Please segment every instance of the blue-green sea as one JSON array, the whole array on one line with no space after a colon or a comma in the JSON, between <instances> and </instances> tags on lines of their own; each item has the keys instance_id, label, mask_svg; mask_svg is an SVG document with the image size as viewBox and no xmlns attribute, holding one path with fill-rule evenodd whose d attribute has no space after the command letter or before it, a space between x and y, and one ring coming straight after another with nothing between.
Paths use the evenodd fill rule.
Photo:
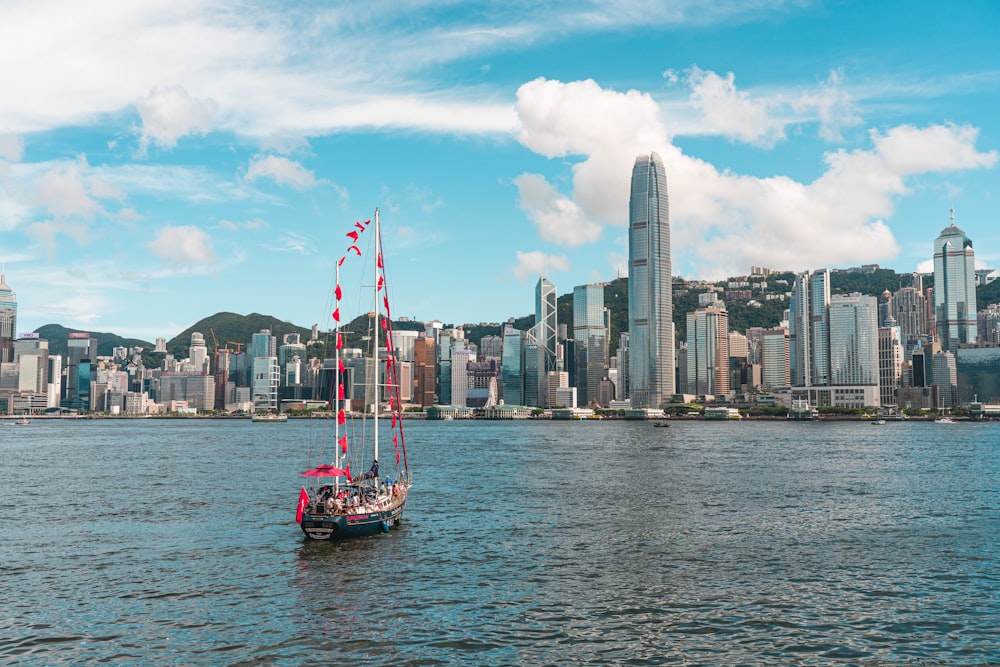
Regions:
<instances>
[{"instance_id":1,"label":"blue-green sea","mask_svg":"<svg viewBox=\"0 0 1000 667\"><path fill-rule=\"evenodd\" d=\"M231 420L37 420L20 428L0 421L0 665L1000 665L1000 424L901 423L673 422L669 429L640 422L408 422L407 443L414 484L402 526L385 535L341 543L309 543L293 520L314 423L263 424Z\"/></svg>"}]
</instances>

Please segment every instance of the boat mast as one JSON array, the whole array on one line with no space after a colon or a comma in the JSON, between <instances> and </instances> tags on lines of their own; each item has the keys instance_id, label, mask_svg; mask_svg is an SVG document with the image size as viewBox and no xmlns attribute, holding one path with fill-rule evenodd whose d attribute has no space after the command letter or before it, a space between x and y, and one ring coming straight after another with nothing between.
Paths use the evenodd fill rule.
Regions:
<instances>
[{"instance_id":1,"label":"boat mast","mask_svg":"<svg viewBox=\"0 0 1000 667\"><path fill-rule=\"evenodd\" d=\"M374 345L373 349L374 361L374 425L373 429L374 449L374 460L378 460L378 449L379 445L378 434L380 403L379 390L380 392L379 373L380 369L379 362L379 344L380 312L378 300L379 284L379 265L381 258L380 228L379 209L376 207L374 216L375 234L375 240L374 283L375 288L374 299Z\"/></svg>"},{"instance_id":2,"label":"boat mast","mask_svg":"<svg viewBox=\"0 0 1000 667\"><path fill-rule=\"evenodd\" d=\"M339 410L341 406L340 393L341 379L340 370L341 356L340 345L335 343L335 381L331 389L331 408L338 413L338 417L335 421L334 448L335 450L335 468L341 468L341 456L339 440L340 436L339 429ZM335 285L339 290L340 280L340 264L338 263L335 269ZM340 335L339 317L335 322L335 341L339 341ZM339 310L339 300L338 298L334 308ZM339 489L339 476L336 480L336 484Z\"/></svg>"}]
</instances>

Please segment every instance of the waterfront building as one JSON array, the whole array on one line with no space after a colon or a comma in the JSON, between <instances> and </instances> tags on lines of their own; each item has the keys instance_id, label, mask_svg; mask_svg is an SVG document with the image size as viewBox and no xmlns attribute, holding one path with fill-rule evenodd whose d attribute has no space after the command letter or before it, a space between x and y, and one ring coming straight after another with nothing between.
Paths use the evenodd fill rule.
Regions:
<instances>
[{"instance_id":1,"label":"waterfront building","mask_svg":"<svg viewBox=\"0 0 1000 667\"><path fill-rule=\"evenodd\" d=\"M434 405L436 401L436 392L435 387L436 369L435 365L436 355L436 345L433 336L425 336L417 338L414 344L414 378L415 389L414 402L425 407Z\"/></svg>"},{"instance_id":2,"label":"waterfront building","mask_svg":"<svg viewBox=\"0 0 1000 667\"><path fill-rule=\"evenodd\" d=\"M465 406L473 408L486 408L496 406L499 402L499 382L500 368L496 357L483 360L470 362L467 367L468 387Z\"/></svg>"},{"instance_id":3,"label":"waterfront building","mask_svg":"<svg viewBox=\"0 0 1000 667\"><path fill-rule=\"evenodd\" d=\"M575 375L578 400L585 404L598 402L598 390L601 380L605 377L608 360L609 313L604 304L604 284L591 284L574 287L573 295L573 320Z\"/></svg>"},{"instance_id":4,"label":"waterfront building","mask_svg":"<svg viewBox=\"0 0 1000 667\"><path fill-rule=\"evenodd\" d=\"M547 407L551 408L556 405L560 405L557 398L558 390L568 388L569 386L569 376L568 372L562 371L550 371L547 375L546 385L548 393L547 402ZM579 391L577 395L579 398Z\"/></svg>"},{"instance_id":5,"label":"waterfront building","mask_svg":"<svg viewBox=\"0 0 1000 667\"><path fill-rule=\"evenodd\" d=\"M423 335L423 332L408 330L398 330L394 329L392 335L397 359L402 362L413 361L415 358L415 348L416 342L419 336Z\"/></svg>"},{"instance_id":6,"label":"waterfront building","mask_svg":"<svg viewBox=\"0 0 1000 667\"><path fill-rule=\"evenodd\" d=\"M90 364L97 359L98 341L85 332L68 333L67 346L67 372L66 391L64 407L82 410L90 410Z\"/></svg>"},{"instance_id":7,"label":"waterfront building","mask_svg":"<svg viewBox=\"0 0 1000 667\"><path fill-rule=\"evenodd\" d=\"M790 386L791 382L789 360L789 333L787 328L776 328L761 331L759 339L760 359L761 366L762 388L766 391L773 391L778 388Z\"/></svg>"},{"instance_id":8,"label":"waterfront building","mask_svg":"<svg viewBox=\"0 0 1000 667\"><path fill-rule=\"evenodd\" d=\"M451 358L451 386L450 391L451 405L466 407L468 392L470 388L469 365L477 359L475 353L467 349L461 349L452 351Z\"/></svg>"},{"instance_id":9,"label":"waterfront building","mask_svg":"<svg viewBox=\"0 0 1000 667\"><path fill-rule=\"evenodd\" d=\"M934 384L937 388L939 402L937 407L950 408L957 404L958 389L957 368L955 355L949 351L941 351L934 354L932 362Z\"/></svg>"},{"instance_id":10,"label":"waterfront building","mask_svg":"<svg viewBox=\"0 0 1000 667\"><path fill-rule=\"evenodd\" d=\"M629 270L628 293L629 317L629 342L628 387L632 408L658 408L675 393L674 339L668 190L663 160L655 153L638 155L633 166L629 204Z\"/></svg>"},{"instance_id":11,"label":"waterfront building","mask_svg":"<svg viewBox=\"0 0 1000 667\"><path fill-rule=\"evenodd\" d=\"M875 297L854 293L850 295L835 295L831 298L829 307L830 385L878 385L878 305Z\"/></svg>"},{"instance_id":12,"label":"waterfront building","mask_svg":"<svg viewBox=\"0 0 1000 667\"><path fill-rule=\"evenodd\" d=\"M896 406L896 390L900 385L904 356L900 329L891 318L885 324L878 329L879 386L880 390L880 402L882 406Z\"/></svg>"},{"instance_id":13,"label":"waterfront building","mask_svg":"<svg viewBox=\"0 0 1000 667\"><path fill-rule=\"evenodd\" d=\"M828 309L830 301L830 273L827 269L799 273L794 280L789 310L789 344L791 381L793 386L800 387L825 386L829 384L829 332Z\"/></svg>"},{"instance_id":14,"label":"waterfront building","mask_svg":"<svg viewBox=\"0 0 1000 667\"><path fill-rule=\"evenodd\" d=\"M630 340L628 332L621 332L619 336L619 345L616 356L617 358L617 400L629 400L630 394L630 357L629 352Z\"/></svg>"},{"instance_id":15,"label":"waterfront building","mask_svg":"<svg viewBox=\"0 0 1000 667\"><path fill-rule=\"evenodd\" d=\"M976 345L964 345L959 347L955 354L958 395L958 402L964 406L974 402L989 404L1000 404L1000 345L980 343Z\"/></svg>"},{"instance_id":16,"label":"waterfront building","mask_svg":"<svg viewBox=\"0 0 1000 667\"><path fill-rule=\"evenodd\" d=\"M892 300L892 316L900 330L900 337L905 349L906 357L909 360L909 353L914 343L929 334L926 317L926 298L919 287L904 287L894 292Z\"/></svg>"},{"instance_id":17,"label":"waterfront building","mask_svg":"<svg viewBox=\"0 0 1000 667\"><path fill-rule=\"evenodd\" d=\"M936 336L944 351L953 351L961 344L976 342L977 332L974 254L971 240L954 224L954 210L952 209L951 224L943 230L934 245L934 309L936 328Z\"/></svg>"},{"instance_id":18,"label":"waterfront building","mask_svg":"<svg viewBox=\"0 0 1000 667\"><path fill-rule=\"evenodd\" d=\"M252 334L250 351L252 374L251 385L251 397L254 411L277 411L279 403L278 398L281 374L276 353L276 339L267 328Z\"/></svg>"},{"instance_id":19,"label":"waterfront building","mask_svg":"<svg viewBox=\"0 0 1000 667\"><path fill-rule=\"evenodd\" d=\"M729 343L728 314L725 308L718 305L699 308L694 312L687 315L687 391L696 395L727 396L730 390Z\"/></svg>"},{"instance_id":20,"label":"waterfront building","mask_svg":"<svg viewBox=\"0 0 1000 667\"><path fill-rule=\"evenodd\" d=\"M11 288L5 281L5 271L0 268L0 363L14 362L13 347L16 336L17 306L16 296Z\"/></svg>"},{"instance_id":21,"label":"waterfront building","mask_svg":"<svg viewBox=\"0 0 1000 667\"><path fill-rule=\"evenodd\" d=\"M540 407L548 407L547 377L549 372L558 370L559 352L557 348L558 343L557 296L555 285L545 277L540 277L536 286L535 301L535 323L533 330L538 358L537 363L537 383L538 387L537 396L543 401L537 405Z\"/></svg>"},{"instance_id":22,"label":"waterfront building","mask_svg":"<svg viewBox=\"0 0 1000 667\"><path fill-rule=\"evenodd\" d=\"M524 401L524 371L525 337L523 332L506 324L503 334L502 361L501 365L502 381L502 396L505 404L512 405L527 405Z\"/></svg>"},{"instance_id":23,"label":"waterfront building","mask_svg":"<svg viewBox=\"0 0 1000 667\"><path fill-rule=\"evenodd\" d=\"M26 334L14 342L12 350L13 354L13 360L18 366L18 391L28 393L47 394L49 379L49 352L47 340L39 338L37 334Z\"/></svg>"}]
</instances>

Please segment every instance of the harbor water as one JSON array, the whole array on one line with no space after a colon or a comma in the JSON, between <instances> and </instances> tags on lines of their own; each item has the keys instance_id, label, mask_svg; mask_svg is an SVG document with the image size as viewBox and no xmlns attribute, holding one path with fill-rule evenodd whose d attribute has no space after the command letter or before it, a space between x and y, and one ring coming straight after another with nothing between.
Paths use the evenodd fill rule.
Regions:
<instances>
[{"instance_id":1,"label":"harbor water","mask_svg":"<svg viewBox=\"0 0 1000 667\"><path fill-rule=\"evenodd\" d=\"M341 543L308 542L293 519L315 423L254 424L247 420L35 420L27 427L0 423L0 665L876 665L1000 665L1000 424L901 423L673 422L667 429L640 422L407 422L407 443L414 484L402 525L388 534Z\"/></svg>"}]
</instances>

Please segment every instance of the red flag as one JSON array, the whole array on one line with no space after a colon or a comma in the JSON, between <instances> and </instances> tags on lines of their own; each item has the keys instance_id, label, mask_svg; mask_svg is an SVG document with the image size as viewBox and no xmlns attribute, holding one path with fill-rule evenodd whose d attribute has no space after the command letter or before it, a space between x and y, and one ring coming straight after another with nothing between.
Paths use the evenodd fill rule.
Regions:
<instances>
[{"instance_id":1,"label":"red flag","mask_svg":"<svg viewBox=\"0 0 1000 667\"><path fill-rule=\"evenodd\" d=\"M377 285L377 289L379 292L382 288L384 283L384 279L383 276L379 275L378 278Z\"/></svg>"},{"instance_id":2,"label":"red flag","mask_svg":"<svg viewBox=\"0 0 1000 667\"><path fill-rule=\"evenodd\" d=\"M361 252L359 247L355 245L351 245L348 249L348 250L352 250L356 252L357 256L359 256L360 257L362 253Z\"/></svg>"},{"instance_id":3,"label":"red flag","mask_svg":"<svg viewBox=\"0 0 1000 667\"><path fill-rule=\"evenodd\" d=\"M342 349L343 343L342 337L340 333L338 332L336 344L336 349L338 350Z\"/></svg>"},{"instance_id":4,"label":"red flag","mask_svg":"<svg viewBox=\"0 0 1000 667\"><path fill-rule=\"evenodd\" d=\"M345 469L346 475L348 482L352 482L352 477L350 471L349 464L345 464Z\"/></svg>"},{"instance_id":5,"label":"red flag","mask_svg":"<svg viewBox=\"0 0 1000 667\"><path fill-rule=\"evenodd\" d=\"M337 266L342 266L346 258L346 256L344 256L338 261Z\"/></svg>"},{"instance_id":6,"label":"red flag","mask_svg":"<svg viewBox=\"0 0 1000 667\"><path fill-rule=\"evenodd\" d=\"M341 321L340 318L340 312L339 308L340 307L336 308L332 315L334 320L339 323Z\"/></svg>"},{"instance_id":7,"label":"red flag","mask_svg":"<svg viewBox=\"0 0 1000 667\"><path fill-rule=\"evenodd\" d=\"M363 231L367 228L365 227L370 223L370 219L369 221L365 221L363 224L359 222L355 223L356 227L361 231Z\"/></svg>"},{"instance_id":8,"label":"red flag","mask_svg":"<svg viewBox=\"0 0 1000 667\"><path fill-rule=\"evenodd\" d=\"M297 506L296 519L296 523L301 523L304 510L309 501L309 496L304 487L302 486Z\"/></svg>"},{"instance_id":9,"label":"red flag","mask_svg":"<svg viewBox=\"0 0 1000 667\"><path fill-rule=\"evenodd\" d=\"M388 296L385 294L383 299L387 318L390 314L390 309L389 305Z\"/></svg>"},{"instance_id":10,"label":"red flag","mask_svg":"<svg viewBox=\"0 0 1000 667\"><path fill-rule=\"evenodd\" d=\"M393 430L396 426L397 416L395 412L392 413L392 417L391 428L393 428Z\"/></svg>"},{"instance_id":11,"label":"red flag","mask_svg":"<svg viewBox=\"0 0 1000 667\"><path fill-rule=\"evenodd\" d=\"M338 369L341 374L345 373L345 367L342 358L338 358Z\"/></svg>"},{"instance_id":12,"label":"red flag","mask_svg":"<svg viewBox=\"0 0 1000 667\"><path fill-rule=\"evenodd\" d=\"M335 297L338 302L342 299L342 291L340 285L338 284L335 289Z\"/></svg>"},{"instance_id":13,"label":"red flag","mask_svg":"<svg viewBox=\"0 0 1000 667\"><path fill-rule=\"evenodd\" d=\"M338 398L339 400L343 400L345 396L343 384L339 384L341 385L338 385Z\"/></svg>"},{"instance_id":14,"label":"red flag","mask_svg":"<svg viewBox=\"0 0 1000 667\"><path fill-rule=\"evenodd\" d=\"M383 264L382 259L381 253L380 252L377 258L377 267L380 268L384 268Z\"/></svg>"},{"instance_id":15,"label":"red flag","mask_svg":"<svg viewBox=\"0 0 1000 667\"><path fill-rule=\"evenodd\" d=\"M347 435L345 434L338 440L338 444L341 446L342 454L346 454L347 450ZM350 478L349 471L349 467L347 476Z\"/></svg>"},{"instance_id":16,"label":"red flag","mask_svg":"<svg viewBox=\"0 0 1000 667\"><path fill-rule=\"evenodd\" d=\"M341 426L346 424L346 414L345 409L341 408L338 414L338 422Z\"/></svg>"},{"instance_id":17,"label":"red flag","mask_svg":"<svg viewBox=\"0 0 1000 667\"><path fill-rule=\"evenodd\" d=\"M346 236L347 236L352 239L353 242L356 243L358 242L359 235L357 231L352 231L347 233Z\"/></svg>"}]
</instances>

